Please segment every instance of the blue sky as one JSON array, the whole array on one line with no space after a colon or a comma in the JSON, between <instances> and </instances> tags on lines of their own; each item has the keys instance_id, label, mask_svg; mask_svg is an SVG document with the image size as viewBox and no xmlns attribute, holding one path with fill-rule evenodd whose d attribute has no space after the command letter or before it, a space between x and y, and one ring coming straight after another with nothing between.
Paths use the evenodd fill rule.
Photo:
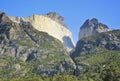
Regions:
<instances>
[{"instance_id":1,"label":"blue sky","mask_svg":"<svg viewBox=\"0 0 120 81\"><path fill-rule=\"evenodd\" d=\"M110 28L115 29L120 29L120 0L0 0L1 5L0 6L0 10L5 12L10 16L17 16L26 17L35 14L45 14L49 12L54 11L58 13L64 17L65 18L65 22L68 27L72 32L75 43L78 39L78 35L80 27L86 19L96 18L101 22L109 26Z\"/></svg>"}]
</instances>

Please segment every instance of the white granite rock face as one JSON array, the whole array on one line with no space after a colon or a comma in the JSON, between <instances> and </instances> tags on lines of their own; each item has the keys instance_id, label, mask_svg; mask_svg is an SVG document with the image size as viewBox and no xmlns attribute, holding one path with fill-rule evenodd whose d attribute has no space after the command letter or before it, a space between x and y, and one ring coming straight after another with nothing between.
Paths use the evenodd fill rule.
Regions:
<instances>
[{"instance_id":1,"label":"white granite rock face","mask_svg":"<svg viewBox=\"0 0 120 81\"><path fill-rule=\"evenodd\" d=\"M85 21L85 23L81 26L79 34L79 40L85 37L87 37L98 33L110 31L110 30L105 24L99 23L97 19L94 18L90 20L89 19Z\"/></svg>"},{"instance_id":2,"label":"white granite rock face","mask_svg":"<svg viewBox=\"0 0 120 81\"><path fill-rule=\"evenodd\" d=\"M26 21L31 23L35 29L39 30L40 31L45 32L54 37L60 40L69 50L73 48L74 48L74 42L73 41L71 31L70 33L69 29L53 20L50 18L46 16L40 15L34 15L32 16L31 16L27 18L14 17L10 17L11 20L17 23L20 23L22 21Z\"/></svg>"}]
</instances>

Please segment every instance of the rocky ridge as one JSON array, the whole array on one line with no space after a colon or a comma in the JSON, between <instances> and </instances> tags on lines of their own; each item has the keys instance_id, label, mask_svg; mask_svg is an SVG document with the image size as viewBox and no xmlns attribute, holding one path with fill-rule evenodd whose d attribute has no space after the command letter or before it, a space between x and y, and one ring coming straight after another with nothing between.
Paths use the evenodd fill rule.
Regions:
<instances>
[{"instance_id":1,"label":"rocky ridge","mask_svg":"<svg viewBox=\"0 0 120 81\"><path fill-rule=\"evenodd\" d=\"M55 21L63 26L67 28L67 27L64 22L64 17L63 17L57 13L55 12L50 12L45 15L44 16L48 17Z\"/></svg>"},{"instance_id":2,"label":"rocky ridge","mask_svg":"<svg viewBox=\"0 0 120 81\"><path fill-rule=\"evenodd\" d=\"M44 75L42 76L49 75L60 74L65 73L63 72L69 73L75 69L75 65L71 58L70 58L69 54L63 44L57 39L44 32L41 32L37 30L28 22L20 21L23 23L17 23L12 21L6 14L1 12L0 17L0 70L1 76L0 74L0 79L4 78L8 78L7 76L11 77L20 76L18 77L33 74ZM2 77L3 75L4 77Z\"/></svg>"},{"instance_id":3,"label":"rocky ridge","mask_svg":"<svg viewBox=\"0 0 120 81\"><path fill-rule=\"evenodd\" d=\"M103 49L110 50L120 50L120 41L119 43L120 39L120 30L112 30L112 31L100 33L95 35L89 36L91 37L86 37L78 41L75 49L75 53L73 53L72 57L77 57L83 55L90 54L94 53Z\"/></svg>"},{"instance_id":4,"label":"rocky ridge","mask_svg":"<svg viewBox=\"0 0 120 81\"><path fill-rule=\"evenodd\" d=\"M22 21L31 23L34 28L40 31L45 32L54 37L60 40L68 49L68 50L72 50L70 49L74 48L74 43L72 38L72 34L71 33L64 23L64 18L56 13L55 12L51 12L45 15L37 15L29 16L28 18L14 17L9 17L11 20L17 23L22 23Z\"/></svg>"},{"instance_id":5,"label":"rocky ridge","mask_svg":"<svg viewBox=\"0 0 120 81\"><path fill-rule=\"evenodd\" d=\"M79 36L79 40L85 37L91 36L98 33L110 31L110 30L107 25L101 23L95 18L91 19L92 20L89 19L88 18L80 28Z\"/></svg>"}]
</instances>

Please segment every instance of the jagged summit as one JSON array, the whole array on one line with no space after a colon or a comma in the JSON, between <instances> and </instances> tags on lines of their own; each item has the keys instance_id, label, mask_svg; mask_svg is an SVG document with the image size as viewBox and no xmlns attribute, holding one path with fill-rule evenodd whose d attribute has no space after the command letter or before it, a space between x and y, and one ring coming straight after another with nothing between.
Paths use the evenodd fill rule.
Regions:
<instances>
[{"instance_id":1,"label":"jagged summit","mask_svg":"<svg viewBox=\"0 0 120 81\"><path fill-rule=\"evenodd\" d=\"M67 27L64 22L64 17L63 17L57 13L55 12L50 12L45 15L46 16L57 22L62 25L66 27Z\"/></svg>"},{"instance_id":2,"label":"jagged summit","mask_svg":"<svg viewBox=\"0 0 120 81\"><path fill-rule=\"evenodd\" d=\"M0 23L3 22L9 22L8 18L6 14L4 12L0 11Z\"/></svg>"},{"instance_id":3,"label":"jagged summit","mask_svg":"<svg viewBox=\"0 0 120 81\"><path fill-rule=\"evenodd\" d=\"M94 18L90 19L92 20L88 19L87 19L81 27L80 29L87 27L91 27L96 28L100 25L104 27L104 28L108 28L108 26L104 24L99 22L98 19Z\"/></svg>"},{"instance_id":4,"label":"jagged summit","mask_svg":"<svg viewBox=\"0 0 120 81\"><path fill-rule=\"evenodd\" d=\"M51 12L46 15L39 15L37 14L36 16L36 14L32 16L26 17L28 18L14 17L9 17L12 21L18 23L22 23L21 21L27 22L31 23L34 28L40 31L45 32L54 37L58 39L69 49L75 48L74 47L74 43L72 38L72 34L69 29L65 26L64 22L64 18L56 13L55 12Z\"/></svg>"},{"instance_id":5,"label":"jagged summit","mask_svg":"<svg viewBox=\"0 0 120 81\"><path fill-rule=\"evenodd\" d=\"M98 19L94 18L90 20L92 21L91 22L94 24L98 24Z\"/></svg>"},{"instance_id":6,"label":"jagged summit","mask_svg":"<svg viewBox=\"0 0 120 81\"><path fill-rule=\"evenodd\" d=\"M4 12L0 10L0 14L4 14L2 13L6 14Z\"/></svg>"},{"instance_id":7,"label":"jagged summit","mask_svg":"<svg viewBox=\"0 0 120 81\"><path fill-rule=\"evenodd\" d=\"M1 14L4 12L0 11L0 15Z\"/></svg>"},{"instance_id":8,"label":"jagged summit","mask_svg":"<svg viewBox=\"0 0 120 81\"><path fill-rule=\"evenodd\" d=\"M99 22L98 19L94 18L92 19L91 20L89 19L88 18L80 28L79 37L79 39L81 39L85 37L91 36L91 35L103 32L106 32L110 30L108 26L104 24Z\"/></svg>"}]
</instances>

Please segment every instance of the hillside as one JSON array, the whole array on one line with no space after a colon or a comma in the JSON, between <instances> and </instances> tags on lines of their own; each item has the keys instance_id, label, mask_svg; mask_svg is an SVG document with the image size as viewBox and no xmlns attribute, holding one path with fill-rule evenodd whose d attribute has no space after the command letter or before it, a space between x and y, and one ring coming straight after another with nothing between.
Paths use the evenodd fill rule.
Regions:
<instances>
[{"instance_id":1,"label":"hillside","mask_svg":"<svg viewBox=\"0 0 120 81\"><path fill-rule=\"evenodd\" d=\"M78 56L90 54L98 51L106 49L104 50L120 50L120 30L114 30L112 31L100 33L87 37L84 38L78 41L75 49L75 53L72 54L72 57L77 57Z\"/></svg>"},{"instance_id":2,"label":"hillside","mask_svg":"<svg viewBox=\"0 0 120 81\"><path fill-rule=\"evenodd\" d=\"M97 28L94 30L92 30L92 32L96 31L100 29L101 32L93 33L91 35L87 36L83 36L83 38L80 38L76 45L76 46L72 51L68 52L68 47L69 45L73 45L72 40L70 37L70 33L67 28L63 21L65 19L64 18L54 12L49 13L43 16L37 15L32 16L27 18L11 17L7 16L4 12L0 12L0 81L120 81L120 30L114 30L108 31L109 29L107 26L98 22L97 19L88 20L87 22L87 26L84 24L82 27L83 31L86 26L89 30L90 27ZM54 34L57 32L58 35L52 36L54 35L50 35L51 30L47 30L46 28L50 27L50 26L54 28L55 27L56 28ZM69 33L68 37L64 40L63 36L68 34L64 31L68 31ZM45 30L46 31L39 31L43 29L45 28ZM41 23L37 22L42 19ZM59 30L61 28L63 28L63 31ZM107 29L105 31L101 31L105 29L103 28ZM59 28L57 29L55 25ZM59 36L61 37L56 37L54 36ZM87 32L83 32L83 34ZM66 39L70 39L69 41ZM92 27L91 25L92 22ZM103 29L100 28L102 27Z\"/></svg>"},{"instance_id":3,"label":"hillside","mask_svg":"<svg viewBox=\"0 0 120 81\"><path fill-rule=\"evenodd\" d=\"M22 23L16 23L10 20L8 16L4 13L1 12L0 15L0 80L14 77L33 76L37 75L42 76L52 75L57 74L61 74L65 73L67 74L73 71L75 67L75 65L71 58L70 58L69 54L63 44L57 39L51 36L44 32L41 32L35 29L34 28L29 22L26 22L22 21Z\"/></svg>"},{"instance_id":4,"label":"hillside","mask_svg":"<svg viewBox=\"0 0 120 81\"><path fill-rule=\"evenodd\" d=\"M119 78L120 74L120 59L120 30L114 30L112 31L106 32L97 34L92 36L87 37L80 40L78 42L75 49L71 54L71 56L76 64L76 68L77 66L75 73L76 76L79 76L81 81L119 81L120 77Z\"/></svg>"},{"instance_id":5,"label":"hillside","mask_svg":"<svg viewBox=\"0 0 120 81\"><path fill-rule=\"evenodd\" d=\"M120 51L113 51L108 50L104 51L100 51L90 55L81 56L76 58L75 59L77 67L76 75L78 76L79 74L80 81L90 81L88 80L95 81L119 81L120 77L119 78L120 74Z\"/></svg>"}]
</instances>

